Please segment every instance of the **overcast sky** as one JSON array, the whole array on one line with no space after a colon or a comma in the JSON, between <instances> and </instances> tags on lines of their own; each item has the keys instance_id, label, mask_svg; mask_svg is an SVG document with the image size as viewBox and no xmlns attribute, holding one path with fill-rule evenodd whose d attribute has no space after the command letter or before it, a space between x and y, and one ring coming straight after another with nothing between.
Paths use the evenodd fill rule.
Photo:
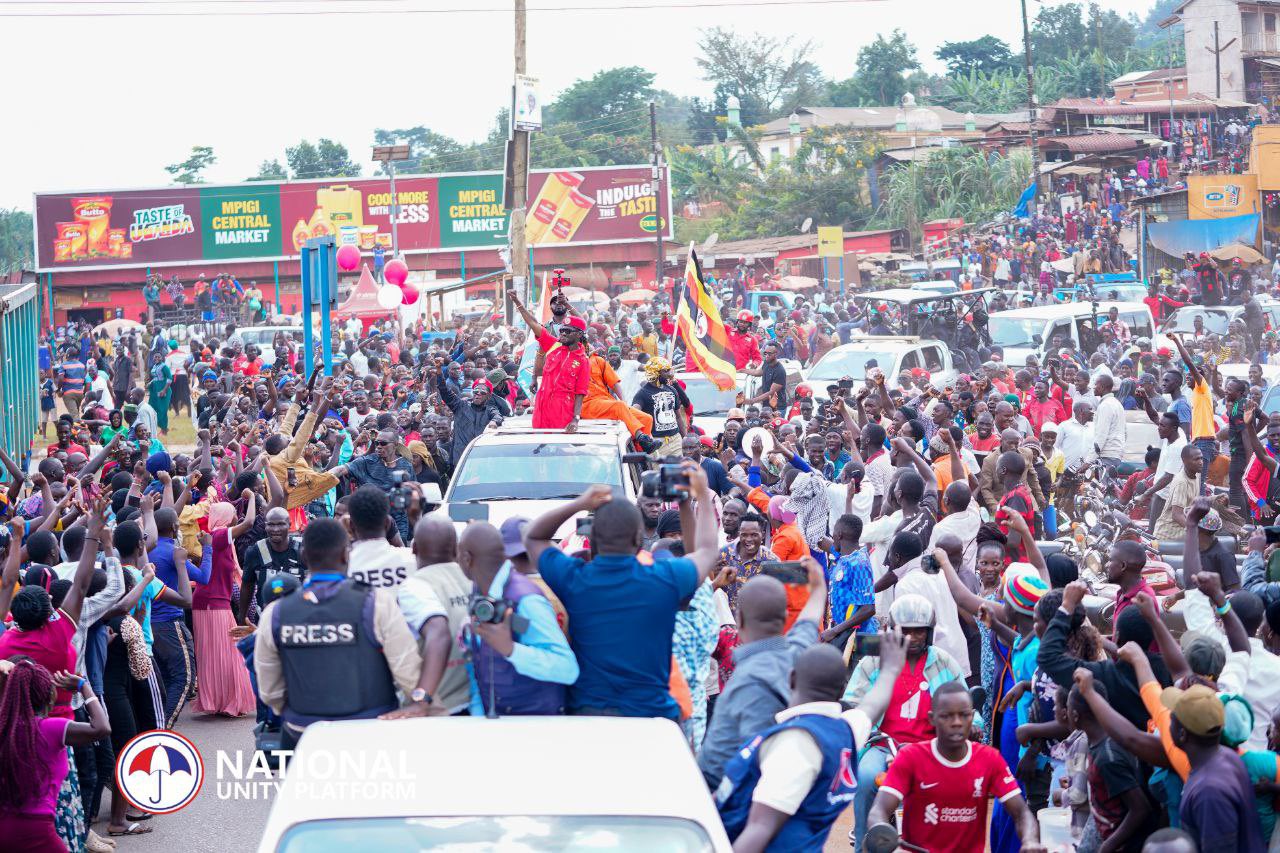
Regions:
<instances>
[{"instance_id":1,"label":"overcast sky","mask_svg":"<svg viewBox=\"0 0 1280 853\"><path fill-rule=\"evenodd\" d=\"M168 184L163 165L183 160L193 145L211 145L219 162L205 174L210 182L240 182L300 138L328 137L343 141L357 161L367 162L374 128L420 125L466 141L485 137L495 112L507 99L513 67L511 13L386 14L395 9L508 8L511 0L212 0L203 3L160 0L95 5L0 0L8 78L0 143L0 207L29 207L33 191L122 188ZM906 0L743 7L617 10L616 6L664 0L529 0L528 73L541 78L546 101L575 80L613 66L640 65L657 73L656 85L685 96L711 93L694 62L700 29L718 25L816 43L815 59L829 77L850 76L858 48L897 26L905 30L930 70L941 70L932 53L941 42L993 34L1021 48L1019 0ZM16 11L212 9L378 9L381 14L212 17L7 17ZM1124 14L1146 12L1151 0L1104 0L1103 5ZM537 6L606 6L608 11L537 11Z\"/></svg>"}]
</instances>

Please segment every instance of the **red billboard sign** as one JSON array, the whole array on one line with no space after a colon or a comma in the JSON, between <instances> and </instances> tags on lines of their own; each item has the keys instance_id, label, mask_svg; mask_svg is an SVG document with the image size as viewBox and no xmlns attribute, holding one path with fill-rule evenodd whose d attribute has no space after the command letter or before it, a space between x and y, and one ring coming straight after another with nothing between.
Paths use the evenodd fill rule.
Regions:
<instances>
[{"instance_id":1,"label":"red billboard sign","mask_svg":"<svg viewBox=\"0 0 1280 853\"><path fill-rule=\"evenodd\" d=\"M37 270L49 270L233 260L271 260L297 257L307 238L330 235L370 253L378 244L390 251L394 235L401 253L415 253L499 248L507 242L508 212L502 207L502 176L498 173L397 176L396 210L388 177L276 183L270 182L140 190L36 194L35 227ZM670 239L671 223L658 223L656 198L648 165L532 172L529 187L528 243L532 246L648 241L660 226ZM670 210L669 192L662 209Z\"/></svg>"}]
</instances>

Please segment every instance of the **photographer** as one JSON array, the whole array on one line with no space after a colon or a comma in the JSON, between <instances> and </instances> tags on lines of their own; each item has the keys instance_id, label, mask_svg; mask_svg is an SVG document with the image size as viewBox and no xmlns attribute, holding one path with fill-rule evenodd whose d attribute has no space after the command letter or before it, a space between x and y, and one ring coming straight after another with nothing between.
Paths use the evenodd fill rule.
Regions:
<instances>
[{"instance_id":1,"label":"photographer","mask_svg":"<svg viewBox=\"0 0 1280 853\"><path fill-rule=\"evenodd\" d=\"M562 714L565 708L566 685L572 685L580 676L577 661L558 625L554 609L533 580L516 570L506 556L501 533L488 522L476 522L465 527L458 541L458 563L474 585L470 606L471 621L463 630L463 641L469 651L470 715L537 715Z\"/></svg>"},{"instance_id":2,"label":"photographer","mask_svg":"<svg viewBox=\"0 0 1280 853\"><path fill-rule=\"evenodd\" d=\"M637 505L601 485L592 486L580 497L531 521L524 534L529 559L564 605L572 628L571 644L582 672L568 692L568 712L581 715L652 716L678 720L679 708L669 690L676 611L707 578L717 562L717 528L713 504L705 472L692 462L684 462L683 477L670 483L687 519L682 527L693 532L693 549L683 558L639 558L644 526ZM593 512L591 561L567 556L551 541L563 524L580 512ZM689 504L690 497L697 501L696 514Z\"/></svg>"}]
</instances>

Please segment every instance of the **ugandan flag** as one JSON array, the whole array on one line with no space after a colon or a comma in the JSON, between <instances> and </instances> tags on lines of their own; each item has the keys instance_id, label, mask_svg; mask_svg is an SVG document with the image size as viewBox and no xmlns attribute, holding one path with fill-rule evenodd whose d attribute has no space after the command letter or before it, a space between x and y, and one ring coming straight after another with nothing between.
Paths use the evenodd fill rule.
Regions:
<instances>
[{"instance_id":1,"label":"ugandan flag","mask_svg":"<svg viewBox=\"0 0 1280 853\"><path fill-rule=\"evenodd\" d=\"M699 370L720 389L726 391L736 388L737 380L734 353L718 308L703 280L695 252L691 246L686 267L683 285L680 290L677 312L677 327L679 336L683 339L686 351L686 370Z\"/></svg>"}]
</instances>

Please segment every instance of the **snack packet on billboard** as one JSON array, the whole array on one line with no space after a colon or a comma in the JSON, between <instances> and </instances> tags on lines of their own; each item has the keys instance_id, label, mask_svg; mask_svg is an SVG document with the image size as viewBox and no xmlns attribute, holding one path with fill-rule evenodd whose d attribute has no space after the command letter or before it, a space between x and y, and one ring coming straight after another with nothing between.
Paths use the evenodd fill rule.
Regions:
<instances>
[{"instance_id":1,"label":"snack packet on billboard","mask_svg":"<svg viewBox=\"0 0 1280 853\"><path fill-rule=\"evenodd\" d=\"M107 246L108 248L108 257L117 258L121 257L121 248L126 242L126 229L122 228L113 228L108 230Z\"/></svg>"},{"instance_id":2,"label":"snack packet on billboard","mask_svg":"<svg viewBox=\"0 0 1280 853\"><path fill-rule=\"evenodd\" d=\"M109 217L113 199L109 196L73 198L71 201L74 218L84 223L87 229L86 240L86 252L89 257L104 257L109 255L108 239Z\"/></svg>"},{"instance_id":3,"label":"snack packet on billboard","mask_svg":"<svg viewBox=\"0 0 1280 853\"><path fill-rule=\"evenodd\" d=\"M56 223L55 224L58 239L65 239L69 241L69 250L67 260L81 260L88 257L87 248L88 225L80 221Z\"/></svg>"},{"instance_id":4,"label":"snack packet on billboard","mask_svg":"<svg viewBox=\"0 0 1280 853\"><path fill-rule=\"evenodd\" d=\"M392 234L388 232L379 232L376 236L376 245L380 246L389 251L392 247Z\"/></svg>"},{"instance_id":5,"label":"snack packet on billboard","mask_svg":"<svg viewBox=\"0 0 1280 853\"><path fill-rule=\"evenodd\" d=\"M127 241L120 244L118 257L121 259L132 259L132 252L133 244Z\"/></svg>"},{"instance_id":6,"label":"snack packet on billboard","mask_svg":"<svg viewBox=\"0 0 1280 853\"><path fill-rule=\"evenodd\" d=\"M362 251L370 251L375 248L377 237L377 225L364 225L359 228L359 246Z\"/></svg>"},{"instance_id":7,"label":"snack packet on billboard","mask_svg":"<svg viewBox=\"0 0 1280 853\"><path fill-rule=\"evenodd\" d=\"M71 261L71 240L67 239L53 239L53 261L56 263Z\"/></svg>"}]
</instances>

